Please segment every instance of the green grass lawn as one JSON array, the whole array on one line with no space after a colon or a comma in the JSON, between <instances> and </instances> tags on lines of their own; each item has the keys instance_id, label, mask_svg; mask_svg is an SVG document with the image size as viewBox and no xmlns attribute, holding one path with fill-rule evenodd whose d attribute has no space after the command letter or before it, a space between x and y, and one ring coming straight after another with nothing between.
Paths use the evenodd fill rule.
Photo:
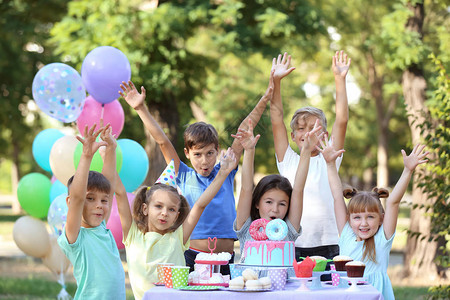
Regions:
<instances>
[{"instance_id":1,"label":"green grass lawn","mask_svg":"<svg viewBox=\"0 0 450 300\"><path fill-rule=\"evenodd\" d=\"M0 277L0 299L19 299L23 300L28 299L55 299L61 290L61 285L54 281L50 281L46 279L29 277L22 279L18 278ZM76 283L68 283L66 286L66 291L73 297L76 290ZM126 289L127 299L134 299L131 289Z\"/></svg>"}]
</instances>

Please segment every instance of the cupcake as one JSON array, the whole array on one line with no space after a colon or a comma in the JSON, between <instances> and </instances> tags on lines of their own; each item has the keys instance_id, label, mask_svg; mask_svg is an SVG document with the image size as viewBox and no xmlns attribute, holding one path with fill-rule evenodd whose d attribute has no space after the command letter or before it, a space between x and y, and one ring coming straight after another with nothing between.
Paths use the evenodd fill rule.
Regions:
<instances>
[{"instance_id":1,"label":"cupcake","mask_svg":"<svg viewBox=\"0 0 450 300\"><path fill-rule=\"evenodd\" d=\"M335 263L336 271L346 271L345 266L345 264L354 260L350 257L348 256L338 255L340 256L335 256L333 259L334 265Z\"/></svg>"},{"instance_id":2,"label":"cupcake","mask_svg":"<svg viewBox=\"0 0 450 300\"><path fill-rule=\"evenodd\" d=\"M347 276L350 277L363 277L365 268L365 264L363 262L357 261L352 261L347 263L346 262L345 267L347 272Z\"/></svg>"},{"instance_id":3,"label":"cupcake","mask_svg":"<svg viewBox=\"0 0 450 300\"><path fill-rule=\"evenodd\" d=\"M316 265L313 270L315 272L321 272L325 271L326 266L327 264L327 260L325 257L321 256L311 256L310 258L316 262Z\"/></svg>"},{"instance_id":4,"label":"cupcake","mask_svg":"<svg viewBox=\"0 0 450 300\"><path fill-rule=\"evenodd\" d=\"M294 260L293 265L296 277L303 278L305 278L312 277L312 273L315 266L316 266L316 262L308 257L307 257L302 261L303 262L297 263L295 259Z\"/></svg>"}]
</instances>

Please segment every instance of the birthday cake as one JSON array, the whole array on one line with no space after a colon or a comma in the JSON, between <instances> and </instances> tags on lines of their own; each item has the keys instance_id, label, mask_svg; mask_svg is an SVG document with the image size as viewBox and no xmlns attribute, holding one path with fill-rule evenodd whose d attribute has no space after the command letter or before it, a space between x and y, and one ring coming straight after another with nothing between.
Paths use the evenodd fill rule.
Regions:
<instances>
[{"instance_id":1,"label":"birthday cake","mask_svg":"<svg viewBox=\"0 0 450 300\"><path fill-rule=\"evenodd\" d=\"M259 219L252 222L249 230L251 235L254 240L246 242L243 250L244 264L249 265L276 266L292 266L295 254L295 246L293 241L283 241L287 234L288 229L286 223L280 219L271 220L270 222L264 219Z\"/></svg>"}]
</instances>

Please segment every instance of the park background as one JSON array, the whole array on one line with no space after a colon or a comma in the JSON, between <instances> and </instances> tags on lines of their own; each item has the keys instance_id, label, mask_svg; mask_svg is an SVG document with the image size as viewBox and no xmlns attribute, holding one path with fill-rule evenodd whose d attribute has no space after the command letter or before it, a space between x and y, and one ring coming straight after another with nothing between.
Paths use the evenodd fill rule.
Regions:
<instances>
[{"instance_id":1,"label":"park background","mask_svg":"<svg viewBox=\"0 0 450 300\"><path fill-rule=\"evenodd\" d=\"M344 49L353 60L347 80L350 116L345 145L346 152L340 171L343 183L362 189L393 186L402 171L401 148L409 152L417 142L426 143L432 152L428 165L417 172L402 207L394 249L401 254L401 264L390 274L395 286L437 286L437 289L412 290L410 297L449 297L448 267L449 252L450 120L449 80L448 71L450 64L450 26L448 1L438 0L363 1L357 0L282 1L194 0L189 1L85 0L74 1L54 0L0 1L0 84L1 110L0 158L1 240L11 240L12 225L18 217L15 193L19 180L28 173L37 172L52 176L37 165L31 154L33 139L45 128L56 128L77 135L76 123L63 124L43 114L33 100L31 87L34 76L41 67L53 62L63 62L80 71L84 57L98 46L113 46L125 53L131 65L131 78L137 86L143 85L147 90L147 103L151 112L168 135L183 159L182 133L186 124L196 121L205 121L213 124L218 130L222 147L232 144L230 136L254 106L267 87L272 58L287 51L296 70L282 81L282 92L286 125L297 108L310 105L323 109L330 125L334 122L334 80L331 68L331 58L337 50ZM43 272L32 273L34 269L40 270L39 259L21 258L12 262L2 256L1 283L0 296L11 297L28 280L37 282L38 292L25 297L23 292L16 298L52 297L51 288L40 291L46 285L39 281ZM125 125L120 137L137 141L148 151L150 168L145 183L151 184L165 167L164 159L153 139L144 131L141 121L122 99L121 103L125 112ZM262 135L256 151L255 166L259 174L277 173L268 109L255 130ZM13 275L16 264L18 269L25 264L31 268L16 279Z\"/></svg>"}]
</instances>

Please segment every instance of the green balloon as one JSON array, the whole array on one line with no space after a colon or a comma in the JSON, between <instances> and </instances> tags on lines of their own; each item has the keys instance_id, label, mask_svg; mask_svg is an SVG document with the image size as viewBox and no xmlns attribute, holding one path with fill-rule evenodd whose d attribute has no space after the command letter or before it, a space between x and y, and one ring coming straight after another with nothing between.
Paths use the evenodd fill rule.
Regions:
<instances>
[{"instance_id":1,"label":"green balloon","mask_svg":"<svg viewBox=\"0 0 450 300\"><path fill-rule=\"evenodd\" d=\"M91 160L90 170L101 172L103 167L103 161L98 151L94 154L92 161ZM76 169L78 167L82 152L82 144L78 143L75 149L74 156L74 163ZM116 150L116 169L118 173L121 169L122 165L122 151L119 145L117 145Z\"/></svg>"},{"instance_id":2,"label":"green balloon","mask_svg":"<svg viewBox=\"0 0 450 300\"><path fill-rule=\"evenodd\" d=\"M17 194L18 200L21 206L29 215L39 219L47 216L48 211L50 204L50 190L52 185L51 180L44 175L39 173L30 173L20 179L17 190Z\"/></svg>"}]
</instances>

